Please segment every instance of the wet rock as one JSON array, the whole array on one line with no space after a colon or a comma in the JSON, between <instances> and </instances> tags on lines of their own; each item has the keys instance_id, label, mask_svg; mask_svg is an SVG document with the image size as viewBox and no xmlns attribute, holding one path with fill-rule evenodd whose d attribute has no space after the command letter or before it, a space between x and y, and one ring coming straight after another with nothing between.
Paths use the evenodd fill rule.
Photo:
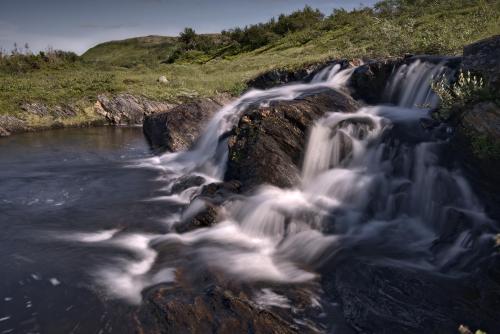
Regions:
<instances>
[{"instance_id":1,"label":"wet rock","mask_svg":"<svg viewBox=\"0 0 500 334\"><path fill-rule=\"evenodd\" d=\"M175 228L176 232L181 233L192 231L198 228L209 227L215 225L219 220L218 218L221 210L219 205L215 205L209 201L203 200L197 200L201 206L195 214L187 217L184 221L179 224L177 224Z\"/></svg>"},{"instance_id":2,"label":"wet rock","mask_svg":"<svg viewBox=\"0 0 500 334\"><path fill-rule=\"evenodd\" d=\"M349 86L352 92L352 96L356 99L360 99L368 103L373 104L380 102L383 95L383 92L391 75L396 67L403 63L403 59L387 59L385 60L371 60L355 69L349 81Z\"/></svg>"},{"instance_id":3,"label":"wet rock","mask_svg":"<svg viewBox=\"0 0 500 334\"><path fill-rule=\"evenodd\" d=\"M233 135L229 137L229 155L225 180L237 180L241 182L242 191L246 191L258 185L265 183L283 187L290 187L296 185L299 180L299 169L303 156L308 129L314 121L328 111L355 112L359 107L358 103L346 94L332 90L326 90L291 101L272 102L269 107L257 107L251 108L242 115Z\"/></svg>"},{"instance_id":4,"label":"wet rock","mask_svg":"<svg viewBox=\"0 0 500 334\"><path fill-rule=\"evenodd\" d=\"M154 149L166 150L174 152L189 149L198 137L203 128L213 115L222 105L210 99L200 99L188 103L182 104L165 112L151 115L144 119L143 128L144 133L149 142Z\"/></svg>"},{"instance_id":5,"label":"wet rock","mask_svg":"<svg viewBox=\"0 0 500 334\"><path fill-rule=\"evenodd\" d=\"M231 200L240 192L241 184L235 180L231 182L221 182L213 183L203 186L199 195L195 197L183 215L183 221L176 226L176 231L180 233L188 232L201 227L209 227L219 222L223 217L222 213L224 204Z\"/></svg>"},{"instance_id":6,"label":"wet rock","mask_svg":"<svg viewBox=\"0 0 500 334\"><path fill-rule=\"evenodd\" d=\"M0 137L3 137L8 136L14 133L22 132L30 130L29 129L29 128L25 121L19 119L13 116L5 115L0 115Z\"/></svg>"},{"instance_id":7,"label":"wet rock","mask_svg":"<svg viewBox=\"0 0 500 334\"><path fill-rule=\"evenodd\" d=\"M479 272L475 274L457 276L441 274L423 270L371 263L360 260L352 260L336 266L335 275L324 279L334 280L335 288L341 303L347 321L360 333L455 333L462 322L477 328L481 328L488 332L497 330L500 294L494 276L487 272ZM490 258L493 262L498 264L498 259ZM488 264L486 270L493 266Z\"/></svg>"},{"instance_id":8,"label":"wet rock","mask_svg":"<svg viewBox=\"0 0 500 334\"><path fill-rule=\"evenodd\" d=\"M201 198L210 199L211 202L220 204L235 194L240 193L241 187L241 182L234 180L227 182L223 182L211 183L203 187L200 193L199 197Z\"/></svg>"},{"instance_id":9,"label":"wet rock","mask_svg":"<svg viewBox=\"0 0 500 334\"><path fill-rule=\"evenodd\" d=\"M246 333L271 333L276 334L297 333L298 329L296 325L283 319L271 311L259 308L241 295L237 296L230 291L217 286L211 286L204 291L196 293L167 289L160 289L152 293L144 307L149 312L154 314L163 333L217 333L221 334Z\"/></svg>"},{"instance_id":10,"label":"wet rock","mask_svg":"<svg viewBox=\"0 0 500 334\"><path fill-rule=\"evenodd\" d=\"M142 124L145 116L152 114L166 111L174 107L174 104L164 102L152 101L141 97L137 97L129 94L121 94L110 97L101 93L98 97L95 107L95 111L103 115L111 124L118 125L124 124L129 125L134 125Z\"/></svg>"},{"instance_id":11,"label":"wet rock","mask_svg":"<svg viewBox=\"0 0 500 334\"><path fill-rule=\"evenodd\" d=\"M175 184L171 187L171 192L175 194L179 193L189 188L193 187L200 186L204 183L205 183L205 179L201 176L183 175L185 176L183 176L176 180Z\"/></svg>"},{"instance_id":12,"label":"wet rock","mask_svg":"<svg viewBox=\"0 0 500 334\"><path fill-rule=\"evenodd\" d=\"M493 89L500 89L500 35L497 35L490 37L469 45L464 48L463 55L463 64L462 66L464 71L472 71L470 72L481 74Z\"/></svg>"},{"instance_id":13,"label":"wet rock","mask_svg":"<svg viewBox=\"0 0 500 334\"><path fill-rule=\"evenodd\" d=\"M341 60L337 61L333 61L317 63L303 66L299 69L292 70L290 69L274 69L264 73L254 78L247 82L247 86L251 88L266 89L288 83L298 81L303 81L307 82L311 80L314 75L327 66L339 64L344 68L348 67L349 64L347 60Z\"/></svg>"}]
</instances>

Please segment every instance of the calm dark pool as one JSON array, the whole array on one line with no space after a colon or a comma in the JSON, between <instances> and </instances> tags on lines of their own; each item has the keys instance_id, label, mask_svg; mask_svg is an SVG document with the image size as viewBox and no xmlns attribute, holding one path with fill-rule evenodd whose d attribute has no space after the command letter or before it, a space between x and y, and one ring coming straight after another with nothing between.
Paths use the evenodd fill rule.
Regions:
<instances>
[{"instance_id":1,"label":"calm dark pool","mask_svg":"<svg viewBox=\"0 0 500 334\"><path fill-rule=\"evenodd\" d=\"M119 301L108 299L92 279L93 270L113 259L118 250L99 246L92 247L67 239L77 231L84 233L98 230L121 229L160 232L165 228L159 221L169 209L165 204L143 200L157 195L162 185L158 180L159 172L152 169L129 167L138 159L150 156L150 152L143 136L141 128L120 128L103 127L86 129L66 129L24 134L0 139L0 333L121 333L134 332L133 320L135 308ZM125 252L121 256L134 256Z\"/></svg>"}]
</instances>

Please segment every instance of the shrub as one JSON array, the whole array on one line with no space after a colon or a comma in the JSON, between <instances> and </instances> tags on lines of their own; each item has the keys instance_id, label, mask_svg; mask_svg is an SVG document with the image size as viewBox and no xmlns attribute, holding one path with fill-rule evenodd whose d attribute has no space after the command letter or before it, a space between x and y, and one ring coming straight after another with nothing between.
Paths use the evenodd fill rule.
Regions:
<instances>
[{"instance_id":1,"label":"shrub","mask_svg":"<svg viewBox=\"0 0 500 334\"><path fill-rule=\"evenodd\" d=\"M469 71L465 73L460 71L458 76L458 80L454 83L450 84L446 76L444 75L432 81L431 86L434 92L437 94L441 101L438 111L439 118L446 120L453 118L460 115L467 104L471 102L483 99L487 93L483 80L481 77L473 75Z\"/></svg>"}]
</instances>

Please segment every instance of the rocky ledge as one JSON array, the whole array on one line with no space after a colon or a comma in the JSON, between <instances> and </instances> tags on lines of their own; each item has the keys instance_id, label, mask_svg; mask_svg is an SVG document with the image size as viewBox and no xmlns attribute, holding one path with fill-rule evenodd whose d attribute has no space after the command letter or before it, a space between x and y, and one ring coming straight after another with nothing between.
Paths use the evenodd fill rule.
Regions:
<instances>
[{"instance_id":1,"label":"rocky ledge","mask_svg":"<svg viewBox=\"0 0 500 334\"><path fill-rule=\"evenodd\" d=\"M159 151L166 150L173 152L188 149L198 137L202 129L215 113L226 103L230 100L229 96L221 96L214 99L197 99L187 103L182 104L163 112L146 115L144 119L143 128L144 133L152 148Z\"/></svg>"},{"instance_id":2,"label":"rocky ledge","mask_svg":"<svg viewBox=\"0 0 500 334\"><path fill-rule=\"evenodd\" d=\"M290 101L284 101L272 102L269 106L251 108L244 113L229 139L229 152L227 170L225 176L225 181L236 180L242 183L242 191L247 191L258 185L263 183L275 185L281 187L288 187L298 184L300 165L302 160L308 131L314 120L318 119L328 111L353 112L359 108L359 104L348 95L334 90L326 90Z\"/></svg>"}]
</instances>

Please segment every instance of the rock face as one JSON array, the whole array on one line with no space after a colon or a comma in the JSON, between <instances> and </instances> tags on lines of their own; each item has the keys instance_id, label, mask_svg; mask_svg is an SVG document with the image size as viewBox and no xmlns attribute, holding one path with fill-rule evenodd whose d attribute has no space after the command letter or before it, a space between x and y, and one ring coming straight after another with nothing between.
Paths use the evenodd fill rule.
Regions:
<instances>
[{"instance_id":1,"label":"rock face","mask_svg":"<svg viewBox=\"0 0 500 334\"><path fill-rule=\"evenodd\" d=\"M101 94L98 97L95 107L96 112L106 117L109 122L114 125L141 125L145 116L166 111L174 107L175 105L169 103L154 101L128 94L121 94L111 97Z\"/></svg>"},{"instance_id":2,"label":"rock face","mask_svg":"<svg viewBox=\"0 0 500 334\"><path fill-rule=\"evenodd\" d=\"M469 276L451 277L413 268L392 267L391 265L376 264L361 260L351 260L336 266L334 276L328 275L323 279L334 282L338 298L341 302L346 320L360 333L422 333L424 328L427 333L456 333L459 326L464 323L474 328L480 328L488 332L495 332L498 324L499 293L494 282L498 281L500 272L498 268L499 256L493 256L483 264L483 269Z\"/></svg>"},{"instance_id":3,"label":"rock face","mask_svg":"<svg viewBox=\"0 0 500 334\"><path fill-rule=\"evenodd\" d=\"M165 112L150 115L144 119L143 130L146 137L154 149L166 150L174 152L188 149L198 137L200 132L216 111L221 108L221 104L209 99L201 99L195 101L180 105Z\"/></svg>"},{"instance_id":4,"label":"rock face","mask_svg":"<svg viewBox=\"0 0 500 334\"><path fill-rule=\"evenodd\" d=\"M29 128L25 122L13 116L4 115L0 115L0 137L3 137L11 135L12 133L23 132L29 130Z\"/></svg>"},{"instance_id":5,"label":"rock face","mask_svg":"<svg viewBox=\"0 0 500 334\"><path fill-rule=\"evenodd\" d=\"M335 64L340 64L344 68L348 66L349 64L347 60L341 60L339 61L332 61L319 63L308 65L296 70L282 69L274 69L264 73L254 78L247 82L247 86L251 88L265 89L296 81L310 81L314 75L327 66Z\"/></svg>"},{"instance_id":6,"label":"rock face","mask_svg":"<svg viewBox=\"0 0 500 334\"><path fill-rule=\"evenodd\" d=\"M386 60L371 60L355 69L349 81L349 85L352 95L356 99L360 99L368 103L374 104L380 102L385 88L389 79L395 68L401 64L403 60L401 59L390 59Z\"/></svg>"},{"instance_id":7,"label":"rock face","mask_svg":"<svg viewBox=\"0 0 500 334\"><path fill-rule=\"evenodd\" d=\"M225 290L217 286L212 286L199 293L184 293L167 289L159 290L150 297L146 306L151 311L160 319L157 324L162 333L217 333L222 334L245 333L278 334L299 333L298 328L292 323L286 321L272 312L257 307L242 296L235 296L229 290Z\"/></svg>"},{"instance_id":8,"label":"rock face","mask_svg":"<svg viewBox=\"0 0 500 334\"><path fill-rule=\"evenodd\" d=\"M463 70L481 74L491 86L493 89L500 90L500 35L496 35L469 45L464 48L463 55Z\"/></svg>"},{"instance_id":9,"label":"rock face","mask_svg":"<svg viewBox=\"0 0 500 334\"><path fill-rule=\"evenodd\" d=\"M486 102L481 102L475 105L465 113L461 123L470 131L471 131L488 136L499 143L500 139L500 106L490 101Z\"/></svg>"},{"instance_id":10,"label":"rock face","mask_svg":"<svg viewBox=\"0 0 500 334\"><path fill-rule=\"evenodd\" d=\"M264 183L285 187L296 185L299 179L299 169L305 147L307 132L313 121L329 111L355 112L359 107L358 103L346 94L332 90L326 90L321 92L292 101L281 101L272 103L267 107L254 107L245 112L241 118L233 134L229 139L229 155L225 180L237 180L241 182L243 191L249 190L257 185Z\"/></svg>"},{"instance_id":11,"label":"rock face","mask_svg":"<svg viewBox=\"0 0 500 334\"><path fill-rule=\"evenodd\" d=\"M35 103L25 103L21 105L21 108L24 112L41 117L47 117L47 116L55 118L64 118L71 117L77 115L77 112L73 106L69 105L60 105L50 108L45 105L41 103Z\"/></svg>"},{"instance_id":12,"label":"rock face","mask_svg":"<svg viewBox=\"0 0 500 334\"><path fill-rule=\"evenodd\" d=\"M500 88L500 34L464 47L462 70L471 72L482 76L493 95L497 97L496 100L473 102L466 106L456 135L454 139L455 154L460 157L464 168L472 182L471 183L485 204L487 212L496 219L500 219L500 212L498 205L500 198L500 175L498 171L500 167L500 105L498 99Z\"/></svg>"}]
</instances>

